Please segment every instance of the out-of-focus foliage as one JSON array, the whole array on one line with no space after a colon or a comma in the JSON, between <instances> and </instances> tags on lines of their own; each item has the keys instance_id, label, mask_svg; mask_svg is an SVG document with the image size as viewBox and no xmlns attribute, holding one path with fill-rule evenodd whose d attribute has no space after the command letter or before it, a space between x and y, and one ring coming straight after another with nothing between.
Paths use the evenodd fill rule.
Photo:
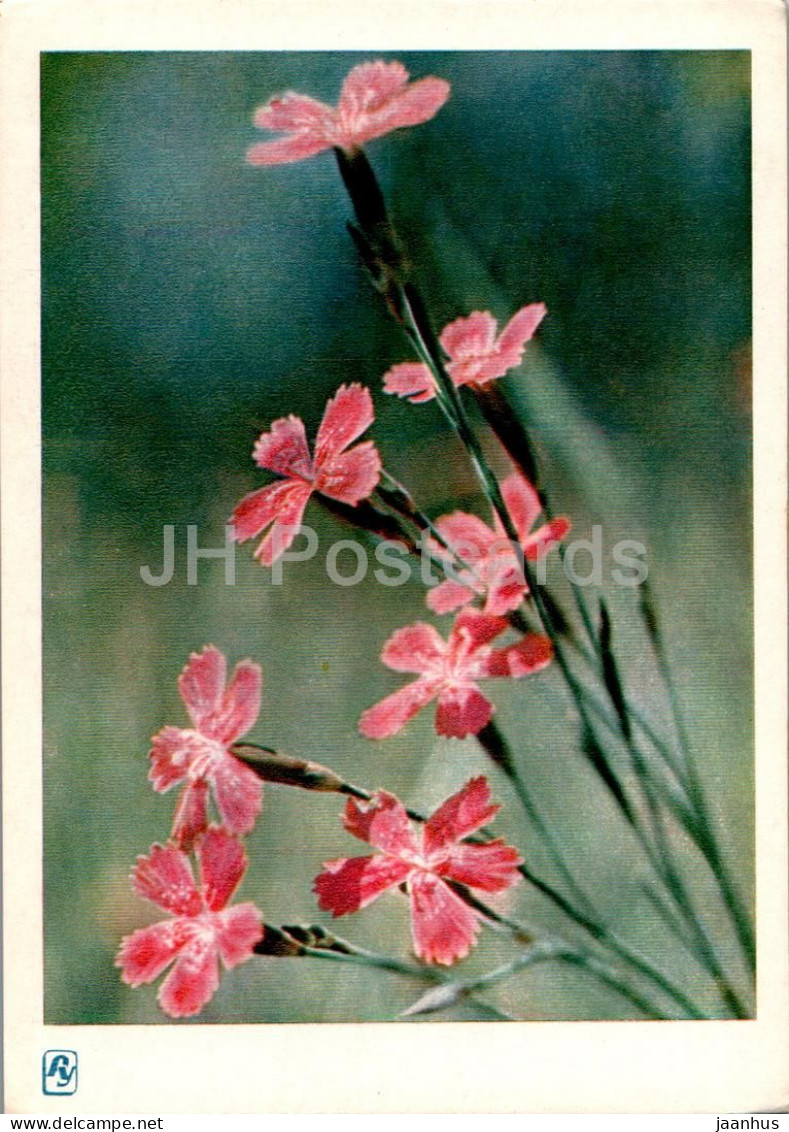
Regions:
<instances>
[{"instance_id":1,"label":"out-of-focus foliage","mask_svg":"<svg viewBox=\"0 0 789 1132\"><path fill-rule=\"evenodd\" d=\"M426 615L421 587L335 586L325 579L325 547L349 533L312 506L307 517L322 537L316 560L286 567L281 587L240 548L232 587L219 560L201 561L197 586L186 583L186 524L197 524L200 546L221 546L224 521L241 495L264 481L249 459L255 435L279 415L296 411L314 428L328 393L348 379L371 385L379 418L373 431L386 463L434 514L458 505L480 507L467 466L434 405L412 407L380 393L381 373L411 353L363 277L344 226L350 212L331 155L264 171L244 164L254 107L288 87L331 101L357 55L347 53L48 54L42 58L46 1022L161 1022L153 990L123 987L112 964L119 939L149 915L126 881L134 856L168 835L171 804L146 783L148 738L164 724L186 724L175 680L190 651L212 641L233 660L252 655L265 669L264 706L254 739L323 762L371 788L385 787L426 810L473 773L490 771L504 808L501 834L532 851L514 799L472 742L436 742L428 712L387 743L370 743L355 732L359 712L398 685L376 658L393 628ZM607 584L617 537L643 539L687 718L727 853L744 891L752 870L749 140L749 56L735 52L410 53L401 57L413 75L438 74L452 82L452 97L434 121L372 144L369 149L438 325L479 308L505 319L526 302L545 300L549 315L508 389L534 427L556 501L583 536L602 523ZM637 896L644 866L576 751L576 722L557 674L494 693L523 769L609 920L692 987L697 971ZM392 1017L421 991L402 977L305 960L260 959L229 975L201 1021L351 1021ZM274 923L318 919L310 884L322 861L349 851L336 800L271 786L249 848L252 864L242 891ZM546 965L526 972L490 995L503 1008L533 1018L619 1017L627 1007L575 972ZM664 711L630 590L610 593L621 670L630 686L657 717ZM406 903L394 894L340 926L350 938L384 951L408 953ZM164 524L176 526L177 576L159 589L143 584L139 566L160 567ZM524 886L512 906L535 924L567 930L559 914ZM508 942L489 933L462 973L480 972L511 953ZM469 1005L446 1017L474 1017Z\"/></svg>"}]
</instances>

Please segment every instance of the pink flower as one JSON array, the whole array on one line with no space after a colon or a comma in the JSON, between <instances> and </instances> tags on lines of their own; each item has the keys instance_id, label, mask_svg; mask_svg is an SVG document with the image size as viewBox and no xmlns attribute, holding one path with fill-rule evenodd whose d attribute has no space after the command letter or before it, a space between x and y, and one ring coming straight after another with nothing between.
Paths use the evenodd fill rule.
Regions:
<instances>
[{"instance_id":1,"label":"pink flower","mask_svg":"<svg viewBox=\"0 0 789 1132\"><path fill-rule=\"evenodd\" d=\"M486 594L484 612L494 615L502 615L518 608L528 590L521 563L509 540L498 516L494 516L494 527L489 527L475 516L458 511L436 520L436 527L446 542L472 570L454 569L454 574L463 581L448 578L430 590L427 597L427 605L436 613L451 612L473 600L478 594ZM538 560L566 536L571 526L567 518L559 517L532 530L542 508L536 491L521 474L515 473L502 482L501 489L525 558L530 561ZM446 553L437 542L432 548L438 556Z\"/></svg>"},{"instance_id":2,"label":"pink flower","mask_svg":"<svg viewBox=\"0 0 789 1132\"><path fill-rule=\"evenodd\" d=\"M122 970L122 979L133 988L154 981L172 961L176 962L159 990L158 1000L164 1012L175 1018L197 1014L212 997L219 983L218 958L228 970L248 960L263 934L260 911L250 902L226 908L246 869L247 860L241 843L221 828L212 826L197 843L196 855L199 863L200 883L196 886L188 856L173 845L153 845L148 856L139 856L132 877L135 892L172 914L172 918L135 931L123 939L115 962Z\"/></svg>"},{"instance_id":3,"label":"pink flower","mask_svg":"<svg viewBox=\"0 0 789 1132\"><path fill-rule=\"evenodd\" d=\"M505 620L466 608L457 617L446 642L430 624L418 623L397 630L386 643L380 657L384 664L396 671L418 673L420 677L361 714L359 731L368 738L382 739L398 733L415 714L433 700L437 698L436 731L445 736L461 738L478 733L491 719L494 707L478 688L477 681L489 677L520 677L542 670L552 659L552 646L548 638L538 634L527 634L517 644L494 650L489 643L509 626Z\"/></svg>"},{"instance_id":4,"label":"pink flower","mask_svg":"<svg viewBox=\"0 0 789 1132\"><path fill-rule=\"evenodd\" d=\"M254 165L269 165L298 161L330 148L337 147L349 151L398 128L420 124L432 118L449 98L450 86L445 80L429 77L409 84L407 71L402 64L378 61L355 66L344 80L337 109L309 97L290 92L258 109L254 121L258 128L283 132L288 136L255 145L247 152L248 161Z\"/></svg>"},{"instance_id":5,"label":"pink flower","mask_svg":"<svg viewBox=\"0 0 789 1132\"><path fill-rule=\"evenodd\" d=\"M520 309L496 338L497 322L489 312L474 312L467 317L457 319L445 327L440 336L440 343L449 359L446 369L456 386L470 384L480 386L500 377L520 363L526 344L533 336L546 313L546 306L535 302ZM389 369L383 379L385 392L399 395L415 403L427 401L435 397L435 380L425 364L408 362L396 365Z\"/></svg>"},{"instance_id":6,"label":"pink flower","mask_svg":"<svg viewBox=\"0 0 789 1132\"><path fill-rule=\"evenodd\" d=\"M237 541L242 542L261 533L267 527L271 527L254 554L264 565L269 566L290 546L300 529L305 508L314 491L353 507L370 495L378 483L381 461L375 445L368 441L347 449L372 423L374 416L370 391L358 384L342 385L327 405L316 439L314 460L310 455L303 422L293 415L273 422L270 431L260 435L253 452L253 458L259 466L277 473L285 478L247 495L236 508L231 518Z\"/></svg>"},{"instance_id":7,"label":"pink flower","mask_svg":"<svg viewBox=\"0 0 789 1132\"><path fill-rule=\"evenodd\" d=\"M472 779L458 792L449 798L425 823L419 836L414 830L399 799L384 791L377 792L368 804L348 800L343 820L346 831L379 849L379 855L325 861L324 870L315 880L314 888L320 907L337 917L364 908L389 889L405 883L410 899L413 946L418 957L429 963L449 964L466 956L475 943L481 917L445 883L451 881L486 892L498 892L516 883L521 859L517 851L499 839L483 844L469 844L461 840L491 820L501 807L490 804L490 790L485 776Z\"/></svg>"},{"instance_id":8,"label":"pink flower","mask_svg":"<svg viewBox=\"0 0 789 1132\"><path fill-rule=\"evenodd\" d=\"M253 727L259 713L262 679L259 666L249 661L239 663L227 688L225 658L214 646L208 646L200 653L193 653L178 680L179 691L194 725L193 729L165 727L153 737L149 777L156 791L164 792L181 782L185 783L174 813L172 836L180 847L188 849L208 824L207 807L209 788L213 790L217 807L225 825L233 833L243 834L251 831L262 804L262 785L257 776L229 751L229 746Z\"/></svg>"}]
</instances>

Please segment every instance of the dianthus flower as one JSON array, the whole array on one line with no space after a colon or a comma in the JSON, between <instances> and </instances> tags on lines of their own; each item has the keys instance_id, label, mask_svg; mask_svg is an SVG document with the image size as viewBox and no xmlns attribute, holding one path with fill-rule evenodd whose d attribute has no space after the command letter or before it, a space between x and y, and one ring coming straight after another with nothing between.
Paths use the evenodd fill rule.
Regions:
<instances>
[{"instance_id":1,"label":"dianthus flower","mask_svg":"<svg viewBox=\"0 0 789 1132\"><path fill-rule=\"evenodd\" d=\"M448 578L430 590L427 597L427 605L436 613L452 612L482 594L486 595L484 612L494 615L502 615L518 608L528 590L519 556L509 540L500 519L495 514L493 529L475 516L458 511L438 519L435 525L444 540L471 569L453 569L454 578ZM566 536L570 529L569 521L561 516L531 530L542 509L536 490L517 472L502 481L501 491L517 534L523 556L528 562L539 559ZM437 543L433 548L435 555L442 556L445 552Z\"/></svg>"},{"instance_id":2,"label":"dianthus flower","mask_svg":"<svg viewBox=\"0 0 789 1132\"><path fill-rule=\"evenodd\" d=\"M497 337L498 321L488 312L474 312L447 325L440 334L440 343L449 360L446 366L447 371L456 386L471 385L481 386L505 374L521 362L526 343L532 338L546 313L546 306L540 302L521 307ZM408 399L414 403L429 401L435 396L435 380L426 364L408 362L392 366L383 377L384 391Z\"/></svg>"},{"instance_id":3,"label":"dianthus flower","mask_svg":"<svg viewBox=\"0 0 789 1132\"><path fill-rule=\"evenodd\" d=\"M218 959L229 970L250 958L263 933L261 914L252 902L226 907L246 871L247 861L242 845L222 828L212 826L199 840L196 850L201 881L196 885L188 856L173 845L153 845L148 856L139 856L132 877L135 892L171 914L172 918L135 931L123 939L116 959L124 981L133 987L154 981L174 960L174 966L162 985L157 998L164 1012L175 1018L197 1014L212 997L219 984Z\"/></svg>"},{"instance_id":4,"label":"dianthus flower","mask_svg":"<svg viewBox=\"0 0 789 1132\"><path fill-rule=\"evenodd\" d=\"M446 882L452 881L483 892L499 892L515 883L522 860L516 850L499 839L482 844L469 844L461 840L490 821L501 807L490 804L490 790L485 776L474 778L441 805L424 824L420 834L415 831L400 800L383 790L376 793L368 804L349 799L342 822L348 832L379 850L377 855L328 861L313 885L321 908L337 917L364 908L388 890L404 883L409 896L413 944L416 955L426 962L448 965L468 954L476 941L480 917Z\"/></svg>"},{"instance_id":5,"label":"dianthus flower","mask_svg":"<svg viewBox=\"0 0 789 1132\"><path fill-rule=\"evenodd\" d=\"M382 739L398 733L414 715L434 699L438 701L435 723L436 731L443 736L462 738L477 733L490 721L494 709L489 700L480 692L477 681L490 677L522 677L545 668L553 656L550 639L540 634L526 634L518 643L494 650L488 643L508 628L508 621L467 608L459 613L448 639L444 640L433 626L420 622L397 630L387 641L381 654L381 662L396 671L418 673L420 677L364 712L359 723L360 732L368 738Z\"/></svg>"},{"instance_id":6,"label":"dianthus flower","mask_svg":"<svg viewBox=\"0 0 789 1132\"><path fill-rule=\"evenodd\" d=\"M248 162L255 165L269 165L298 161L330 148L337 147L349 152L371 140L399 128L420 124L432 118L449 98L450 85L442 79L430 77L410 83L408 72L401 63L376 61L355 66L345 78L337 108L304 95L289 92L258 109L253 120L258 128L283 132L288 136L254 145L247 153Z\"/></svg>"},{"instance_id":7,"label":"dianthus flower","mask_svg":"<svg viewBox=\"0 0 789 1132\"><path fill-rule=\"evenodd\" d=\"M229 746L253 727L259 713L262 679L259 666L249 661L240 662L226 688L226 659L214 646L208 646L200 653L193 653L178 680L179 691L194 725L193 730L166 726L152 738L149 777L156 791L164 792L181 782L186 783L176 806L171 836L180 847L188 849L208 824L207 811L209 788L213 791L218 810L226 827L233 833L244 834L251 830L262 805L262 785L255 773L229 751Z\"/></svg>"},{"instance_id":8,"label":"dianthus flower","mask_svg":"<svg viewBox=\"0 0 789 1132\"><path fill-rule=\"evenodd\" d=\"M242 542L261 533L267 527L271 527L254 554L264 565L269 566L289 547L299 532L307 503L314 492L354 507L373 492L379 480L381 461L374 443L369 440L349 449L349 445L369 427L374 418L372 400L368 389L358 384L342 385L327 405L316 439L314 460L310 455L303 421L294 415L274 421L270 430L260 436L253 451L253 458L258 465L286 478L248 494L237 506L231 518L236 540Z\"/></svg>"}]
</instances>

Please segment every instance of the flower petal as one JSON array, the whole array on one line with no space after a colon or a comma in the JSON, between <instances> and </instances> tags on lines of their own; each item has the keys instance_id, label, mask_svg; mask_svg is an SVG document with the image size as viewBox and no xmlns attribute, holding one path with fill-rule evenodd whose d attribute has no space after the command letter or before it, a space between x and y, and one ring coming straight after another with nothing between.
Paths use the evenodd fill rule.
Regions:
<instances>
[{"instance_id":1,"label":"flower petal","mask_svg":"<svg viewBox=\"0 0 789 1132\"><path fill-rule=\"evenodd\" d=\"M489 312L476 311L465 317L459 318L446 326L440 336L440 343L452 361L460 361L471 358L478 358L491 353L494 349L497 321Z\"/></svg>"},{"instance_id":2,"label":"flower petal","mask_svg":"<svg viewBox=\"0 0 789 1132\"><path fill-rule=\"evenodd\" d=\"M491 803L489 782L485 776L478 776L468 781L461 789L450 797L432 814L423 827L424 854L429 855L471 834L491 820L501 807Z\"/></svg>"},{"instance_id":3,"label":"flower petal","mask_svg":"<svg viewBox=\"0 0 789 1132\"><path fill-rule=\"evenodd\" d=\"M327 458L321 467L316 482L316 487L322 494L352 506L371 495L378 483L381 469L381 458L374 443L368 441L360 444L346 452L336 456Z\"/></svg>"},{"instance_id":4,"label":"flower petal","mask_svg":"<svg viewBox=\"0 0 789 1132\"><path fill-rule=\"evenodd\" d=\"M220 743L227 744L234 742L252 728L259 715L262 686L262 673L259 665L247 660L239 663L235 669L230 683L223 696L221 708L211 723L212 734Z\"/></svg>"},{"instance_id":5,"label":"flower petal","mask_svg":"<svg viewBox=\"0 0 789 1132\"><path fill-rule=\"evenodd\" d=\"M571 529L571 523L564 517L558 517L541 526L530 535L524 542L524 548L527 559L535 560L543 556L554 546L565 538Z\"/></svg>"},{"instance_id":6,"label":"flower petal","mask_svg":"<svg viewBox=\"0 0 789 1132\"><path fill-rule=\"evenodd\" d=\"M254 166L269 166L300 161L330 148L333 143L320 136L308 134L295 134L256 144L248 148L246 156L247 162Z\"/></svg>"},{"instance_id":7,"label":"flower petal","mask_svg":"<svg viewBox=\"0 0 789 1132\"><path fill-rule=\"evenodd\" d=\"M475 590L451 579L447 579L429 590L426 599L428 607L437 614L442 614L453 612L473 600L476 595Z\"/></svg>"},{"instance_id":8,"label":"flower petal","mask_svg":"<svg viewBox=\"0 0 789 1132\"><path fill-rule=\"evenodd\" d=\"M168 920L140 929L123 938L114 964L121 968L123 981L132 987L136 987L154 980L176 956L181 945L178 929L178 920Z\"/></svg>"},{"instance_id":9,"label":"flower petal","mask_svg":"<svg viewBox=\"0 0 789 1132\"><path fill-rule=\"evenodd\" d=\"M506 325L502 331L496 343L499 350L504 354L510 355L514 352L518 354L518 359L522 355L525 344L531 339L547 313L547 309L544 303L539 302L526 305L518 311ZM512 368L511 364L506 368Z\"/></svg>"},{"instance_id":10,"label":"flower petal","mask_svg":"<svg viewBox=\"0 0 789 1132\"><path fill-rule=\"evenodd\" d=\"M385 791L377 791L368 802L348 799L343 817L343 825L350 834L392 856L413 855L419 853L419 844L404 806L395 796Z\"/></svg>"},{"instance_id":11,"label":"flower petal","mask_svg":"<svg viewBox=\"0 0 789 1132\"><path fill-rule=\"evenodd\" d=\"M254 446L253 457L258 466L284 476L300 477L310 479L313 470L303 422L299 417L291 415L274 421L269 431L262 433Z\"/></svg>"},{"instance_id":12,"label":"flower petal","mask_svg":"<svg viewBox=\"0 0 789 1132\"><path fill-rule=\"evenodd\" d=\"M504 648L492 651L486 661L486 675L494 677L506 677L519 678L543 670L553 659L553 649L550 639L542 634L531 633L525 635L518 643Z\"/></svg>"},{"instance_id":13,"label":"flower petal","mask_svg":"<svg viewBox=\"0 0 789 1132\"><path fill-rule=\"evenodd\" d=\"M182 791L175 808L171 836L176 843L179 849L189 852L198 836L207 828L208 822L207 810L208 796L208 787L206 782L201 779L193 783L188 783Z\"/></svg>"},{"instance_id":14,"label":"flower petal","mask_svg":"<svg viewBox=\"0 0 789 1132\"><path fill-rule=\"evenodd\" d=\"M398 62L387 63L380 60L357 65L348 74L343 83L338 108L350 114L357 114L390 99L407 85L409 74L404 65Z\"/></svg>"},{"instance_id":15,"label":"flower petal","mask_svg":"<svg viewBox=\"0 0 789 1132\"><path fill-rule=\"evenodd\" d=\"M385 698L377 704L363 712L359 722L359 732L369 739L381 739L389 737L400 731L413 716L435 697L437 691L435 682L426 680L417 680Z\"/></svg>"},{"instance_id":16,"label":"flower petal","mask_svg":"<svg viewBox=\"0 0 789 1132\"><path fill-rule=\"evenodd\" d=\"M413 83L378 108L369 108L362 123L353 133L353 142L358 145L363 144L396 129L421 124L433 118L450 96L450 84L444 80L433 77L427 77Z\"/></svg>"},{"instance_id":17,"label":"flower petal","mask_svg":"<svg viewBox=\"0 0 789 1132\"><path fill-rule=\"evenodd\" d=\"M333 860L324 863L324 871L315 879L313 890L317 896L319 907L336 917L357 911L371 903L384 892L406 880L412 867L408 863L389 856L376 855L364 857Z\"/></svg>"},{"instance_id":18,"label":"flower petal","mask_svg":"<svg viewBox=\"0 0 789 1132\"><path fill-rule=\"evenodd\" d=\"M448 965L466 956L474 945L480 925L477 914L441 880L430 873L414 873L410 881L412 934L415 952L424 962Z\"/></svg>"},{"instance_id":19,"label":"flower petal","mask_svg":"<svg viewBox=\"0 0 789 1132\"><path fill-rule=\"evenodd\" d=\"M174 846L154 844L151 848L148 856L138 856L132 875L133 888L137 894L176 915L187 916L197 915L202 909L202 902L195 884L190 864L186 855Z\"/></svg>"},{"instance_id":20,"label":"flower petal","mask_svg":"<svg viewBox=\"0 0 789 1132\"><path fill-rule=\"evenodd\" d=\"M418 622L396 630L385 644L381 654L381 659L384 664L395 671L415 673L427 673L440 664L446 650L446 643L435 628L428 623Z\"/></svg>"},{"instance_id":21,"label":"flower petal","mask_svg":"<svg viewBox=\"0 0 789 1132\"><path fill-rule=\"evenodd\" d=\"M213 646L208 645L199 653L192 653L178 680L179 691L195 727L202 732L204 725L220 707L225 690L226 674L226 661L222 653Z\"/></svg>"},{"instance_id":22,"label":"flower petal","mask_svg":"<svg viewBox=\"0 0 789 1132\"><path fill-rule=\"evenodd\" d=\"M491 616L474 609L464 609L457 615L450 638L462 636L468 637L476 649L488 643L503 632L508 627L508 623L504 618Z\"/></svg>"},{"instance_id":23,"label":"flower petal","mask_svg":"<svg viewBox=\"0 0 789 1132\"><path fill-rule=\"evenodd\" d=\"M398 364L390 368L383 376L383 384L384 392L409 399L413 403L420 403L428 401L435 397L435 382L427 366L422 363L407 362Z\"/></svg>"},{"instance_id":24,"label":"flower petal","mask_svg":"<svg viewBox=\"0 0 789 1132\"><path fill-rule=\"evenodd\" d=\"M373 423L374 413L371 395L369 389L357 383L348 385L342 385L328 402L317 435L315 445L315 459L316 473L326 460L339 455Z\"/></svg>"},{"instance_id":25,"label":"flower petal","mask_svg":"<svg viewBox=\"0 0 789 1132\"><path fill-rule=\"evenodd\" d=\"M478 517L460 510L441 517L436 521L435 526L444 539L469 565L473 565L485 555L490 544L497 539L497 534Z\"/></svg>"},{"instance_id":26,"label":"flower petal","mask_svg":"<svg viewBox=\"0 0 789 1132\"><path fill-rule=\"evenodd\" d=\"M163 1010L171 1017L183 1017L195 1015L202 1009L214 994L219 984L218 962L216 942L204 932L195 932L192 939L184 946L172 970L163 983L158 996L158 1000Z\"/></svg>"},{"instance_id":27,"label":"flower petal","mask_svg":"<svg viewBox=\"0 0 789 1132\"><path fill-rule=\"evenodd\" d=\"M243 542L257 535L268 525L281 517L286 521L298 512L299 520L312 489L310 484L296 480L287 480L268 485L245 496L237 506L230 519L234 527L234 537L236 541ZM300 513L297 504L301 503Z\"/></svg>"},{"instance_id":28,"label":"flower petal","mask_svg":"<svg viewBox=\"0 0 789 1132\"><path fill-rule=\"evenodd\" d=\"M252 955L256 944L263 938L264 932L261 913L253 903L243 903L224 910L216 915L216 938L219 954L226 969L230 969L249 959Z\"/></svg>"},{"instance_id":29,"label":"flower petal","mask_svg":"<svg viewBox=\"0 0 789 1132\"><path fill-rule=\"evenodd\" d=\"M185 778L192 756L192 739L196 733L192 730L182 729L167 726L160 730L152 739L152 746L149 752L150 766L148 777L157 792L165 792Z\"/></svg>"},{"instance_id":30,"label":"flower petal","mask_svg":"<svg viewBox=\"0 0 789 1132\"><path fill-rule=\"evenodd\" d=\"M483 845L471 844L455 844L449 848L446 860L437 868L437 872L442 876L473 888L488 892L502 891L517 882L519 876L518 867L524 861L514 848L499 839Z\"/></svg>"},{"instance_id":31,"label":"flower petal","mask_svg":"<svg viewBox=\"0 0 789 1132\"><path fill-rule=\"evenodd\" d=\"M446 689L439 694L435 725L437 733L448 737L465 738L471 734L477 734L490 720L493 714L493 707L489 700L475 687L459 687Z\"/></svg>"},{"instance_id":32,"label":"flower petal","mask_svg":"<svg viewBox=\"0 0 789 1132\"><path fill-rule=\"evenodd\" d=\"M224 757L216 761L208 776L213 788L218 810L228 830L233 833L244 834L250 832L262 807L262 782L252 770L230 753L226 753Z\"/></svg>"},{"instance_id":33,"label":"flower petal","mask_svg":"<svg viewBox=\"0 0 789 1132\"><path fill-rule=\"evenodd\" d=\"M258 128L275 131L302 132L317 135L326 130L334 120L335 113L331 106L308 96L292 92L287 92L255 110L254 123Z\"/></svg>"},{"instance_id":34,"label":"flower petal","mask_svg":"<svg viewBox=\"0 0 789 1132\"><path fill-rule=\"evenodd\" d=\"M199 864L203 898L208 909L218 911L226 906L245 873L248 862L244 849L240 841L231 835L223 827L211 826L199 841L196 852Z\"/></svg>"},{"instance_id":35,"label":"flower petal","mask_svg":"<svg viewBox=\"0 0 789 1132\"><path fill-rule=\"evenodd\" d=\"M501 492L521 543L525 543L533 526L541 511L541 504L536 490L524 477L517 473L513 473L504 480L501 485Z\"/></svg>"}]
</instances>

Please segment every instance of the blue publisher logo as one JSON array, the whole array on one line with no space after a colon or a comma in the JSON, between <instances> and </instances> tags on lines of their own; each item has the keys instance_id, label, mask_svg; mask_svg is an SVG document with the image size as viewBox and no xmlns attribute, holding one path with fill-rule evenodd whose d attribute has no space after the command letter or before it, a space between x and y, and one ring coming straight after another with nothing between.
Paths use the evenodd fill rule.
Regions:
<instances>
[{"instance_id":1,"label":"blue publisher logo","mask_svg":"<svg viewBox=\"0 0 789 1132\"><path fill-rule=\"evenodd\" d=\"M42 1089L44 1094L51 1095L73 1095L77 1089L77 1052L69 1050L48 1050L43 1054L42 1075Z\"/></svg>"}]
</instances>

